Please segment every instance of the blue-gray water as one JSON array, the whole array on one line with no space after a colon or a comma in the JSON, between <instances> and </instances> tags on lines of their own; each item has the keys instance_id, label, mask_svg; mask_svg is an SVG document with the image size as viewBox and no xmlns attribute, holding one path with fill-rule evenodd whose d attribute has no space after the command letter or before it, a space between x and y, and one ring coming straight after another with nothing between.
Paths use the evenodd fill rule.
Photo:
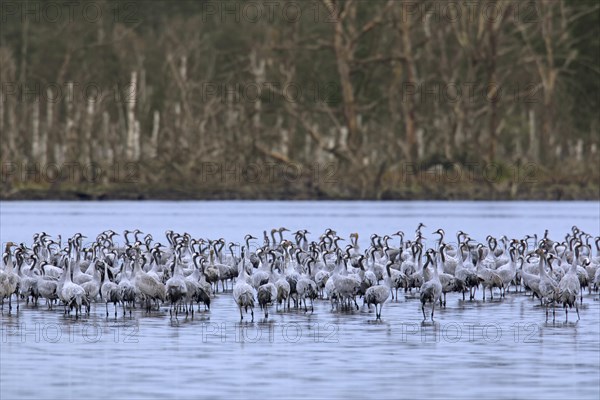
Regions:
<instances>
[{"instance_id":1,"label":"blue-gray water","mask_svg":"<svg viewBox=\"0 0 600 400\"><path fill-rule=\"evenodd\" d=\"M104 318L104 305L96 304L91 315L78 320L63 316L60 306L54 311L22 305L19 313L1 314L0 398L196 398L201 396L215 398L475 398L479 399L552 398L598 399L600 395L600 306L597 294L586 294L578 323L574 311L565 325L563 311L557 310L556 323L547 323L538 302L518 293L509 293L505 299L482 302L480 290L475 301L462 301L459 295L449 294L447 308L436 311L436 324L423 324L418 298L404 297L384 304L381 322L374 322L374 315L365 311L350 313L331 312L329 302L317 301L314 313L273 311L266 322L257 310L255 322L239 323L239 314L229 293L217 295L209 313L201 313L192 318L170 319L166 309L148 316L139 310L131 317ZM526 234L543 234L545 228L560 241L573 225L596 236L600 225L600 210L598 202L171 202L0 202L0 240L31 243L32 233L42 231L65 238L79 231L93 239L100 231L138 228L164 243L164 230L188 232L194 237L222 238L239 242L247 232L262 239L262 230L283 226L293 230L305 228L312 232L311 239L329 226L345 237L358 231L365 246L371 233L390 234L400 229L412 236L419 221L428 225L423 231L429 234L441 226L451 238L459 228L481 241L487 234L520 238Z\"/></svg>"}]
</instances>

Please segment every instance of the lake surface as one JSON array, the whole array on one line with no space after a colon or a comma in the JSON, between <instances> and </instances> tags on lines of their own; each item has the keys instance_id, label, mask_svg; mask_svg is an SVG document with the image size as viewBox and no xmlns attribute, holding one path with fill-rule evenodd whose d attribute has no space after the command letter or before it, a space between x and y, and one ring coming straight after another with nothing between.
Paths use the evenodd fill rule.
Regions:
<instances>
[{"instance_id":1,"label":"lake surface","mask_svg":"<svg viewBox=\"0 0 600 400\"><path fill-rule=\"evenodd\" d=\"M547 322L538 302L520 293L510 292L505 299L482 302L480 290L475 301L463 301L459 294L449 294L446 309L436 310L436 323L423 323L418 297L407 295L384 305L380 323L365 307L352 313L331 311L329 301L316 301L314 313L301 311L275 312L274 308L266 321L257 308L255 322L239 322L239 314L230 293L216 295L210 312L201 312L192 317L170 318L166 307L149 315L137 309L132 316L105 319L104 304L95 304L90 315L77 320L63 315L61 306L49 312L42 301L38 309L22 304L19 313L8 313L6 305L0 320L0 398L72 399L137 398L311 398L448 398L507 399L517 398L596 399L600 397L600 304L597 294L585 294L579 322L572 312L564 324L564 311L557 310L556 323ZM200 237L241 241L247 232L262 239L263 230L283 226L293 230L306 228L312 240L330 226L346 239L351 232L358 232L364 249L372 233L389 234L401 229L411 238L419 221L427 224L423 231L430 240L435 229L443 228L451 239L460 228L479 241L487 235L521 237L548 229L551 237L561 240L573 225L596 236L600 225L600 205L596 202L249 202L0 202L0 240L31 243L33 233L42 231L67 238L79 231L92 239L103 230L139 229L165 244L164 231L170 229Z\"/></svg>"}]
</instances>

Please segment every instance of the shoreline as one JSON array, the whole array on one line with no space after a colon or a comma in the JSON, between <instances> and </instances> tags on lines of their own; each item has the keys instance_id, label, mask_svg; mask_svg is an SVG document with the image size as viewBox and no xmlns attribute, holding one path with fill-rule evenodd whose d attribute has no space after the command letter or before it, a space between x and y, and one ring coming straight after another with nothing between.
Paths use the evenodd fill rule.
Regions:
<instances>
[{"instance_id":1,"label":"shoreline","mask_svg":"<svg viewBox=\"0 0 600 400\"><path fill-rule=\"evenodd\" d=\"M333 191L326 192L315 188L309 191L304 188L285 187L232 189L228 188L170 188L150 189L146 187L133 188L105 187L81 188L62 188L28 187L8 189L4 187L0 188L0 201L41 201L45 200L64 201L117 201L121 200L178 201L270 200L311 201L428 201L495 201L600 201L600 185L581 186L576 184L566 185L547 184L530 186L478 186L457 187L447 186L416 186L360 195L356 193Z\"/></svg>"}]
</instances>

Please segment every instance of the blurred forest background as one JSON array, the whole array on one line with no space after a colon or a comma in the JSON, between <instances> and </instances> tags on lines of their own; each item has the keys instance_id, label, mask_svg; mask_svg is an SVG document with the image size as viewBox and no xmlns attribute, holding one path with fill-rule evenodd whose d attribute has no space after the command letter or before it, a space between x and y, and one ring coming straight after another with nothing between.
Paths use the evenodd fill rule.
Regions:
<instances>
[{"instance_id":1,"label":"blurred forest background","mask_svg":"<svg viewBox=\"0 0 600 400\"><path fill-rule=\"evenodd\" d=\"M0 38L2 198L234 198L523 199L599 199L600 7L598 1L425 1L421 2L337 0L278 1L99 1L69 3L46 1L3 1Z\"/></svg>"}]
</instances>

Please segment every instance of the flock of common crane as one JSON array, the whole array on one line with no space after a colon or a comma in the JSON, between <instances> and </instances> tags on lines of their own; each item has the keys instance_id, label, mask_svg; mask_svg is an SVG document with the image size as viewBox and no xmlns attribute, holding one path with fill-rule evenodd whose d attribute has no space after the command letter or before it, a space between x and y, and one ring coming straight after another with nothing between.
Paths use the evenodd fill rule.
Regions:
<instances>
[{"instance_id":1,"label":"flock of common crane","mask_svg":"<svg viewBox=\"0 0 600 400\"><path fill-rule=\"evenodd\" d=\"M569 309L575 308L578 318L584 290L598 291L600 284L600 240L574 226L562 241L548 238L548 230L539 241L537 235L516 239L487 237L485 243L476 243L466 232L458 231L454 245L449 243L442 228L433 233L438 236L432 248L427 248L422 231L425 225L419 223L413 239L408 239L401 230L389 236L371 235L369 247L361 252L358 233L351 233L348 244L330 228L312 242L306 229L293 232L293 239L286 237L287 228L272 229L269 236L265 230L262 247L255 236L246 235L242 244L228 243L223 239L210 240L193 238L190 234L167 231L165 246L138 230L123 232L124 243L119 244L116 231L102 231L93 242L78 232L64 243L60 236L53 238L45 232L35 234L31 246L6 242L0 273L0 300L3 310L6 299L10 313L14 296L18 313L20 301L36 307L41 296L50 310L60 302L66 314L89 312L93 303L105 303L107 318L112 303L116 319L119 304L124 315L139 305L149 313L167 304L171 316L194 314L194 303L208 313L212 298L230 291L242 318L249 313L254 320L254 309L257 305L268 319L269 309L312 311L314 300L330 301L332 312L359 310L358 299L370 309L374 305L376 318L380 320L383 305L389 298L398 300L399 292L415 292L420 301L423 318L427 321L426 306L431 307L432 322L436 305L446 307L446 293L457 292L473 301L479 288L483 299L504 296L510 289L537 298L544 309L548 321L551 306L554 320L556 306L564 308L567 321Z\"/></svg>"}]
</instances>

